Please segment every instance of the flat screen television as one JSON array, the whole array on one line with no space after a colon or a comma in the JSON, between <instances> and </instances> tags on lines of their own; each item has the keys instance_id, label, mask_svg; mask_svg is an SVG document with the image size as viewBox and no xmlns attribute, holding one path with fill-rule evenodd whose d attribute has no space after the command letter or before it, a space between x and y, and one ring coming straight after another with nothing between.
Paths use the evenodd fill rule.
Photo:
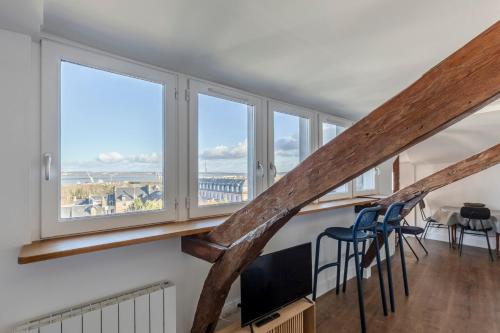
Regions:
<instances>
[{"instance_id":1,"label":"flat screen television","mask_svg":"<svg viewBox=\"0 0 500 333\"><path fill-rule=\"evenodd\" d=\"M242 272L240 277L241 287L241 323L242 327L267 316L273 313L277 310L295 301L312 293L312 274L311 243L307 243L265 255L259 257Z\"/></svg>"}]
</instances>

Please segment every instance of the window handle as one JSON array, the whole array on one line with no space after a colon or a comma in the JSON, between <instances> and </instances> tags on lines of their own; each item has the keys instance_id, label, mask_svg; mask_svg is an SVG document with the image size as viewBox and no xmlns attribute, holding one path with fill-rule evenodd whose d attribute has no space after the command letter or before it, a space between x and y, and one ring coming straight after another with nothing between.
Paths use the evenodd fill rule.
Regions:
<instances>
[{"instance_id":1,"label":"window handle","mask_svg":"<svg viewBox=\"0 0 500 333\"><path fill-rule=\"evenodd\" d=\"M44 153L43 156L44 170L45 176L45 180L48 181L50 180L51 167L52 157L50 153Z\"/></svg>"},{"instance_id":2,"label":"window handle","mask_svg":"<svg viewBox=\"0 0 500 333\"><path fill-rule=\"evenodd\" d=\"M273 162L270 162L269 167L272 172L273 172L272 174L273 179L275 178L277 174L277 170L276 167Z\"/></svg>"},{"instance_id":3,"label":"window handle","mask_svg":"<svg viewBox=\"0 0 500 333\"><path fill-rule=\"evenodd\" d=\"M257 176L262 177L264 177L264 172L263 168L264 170L262 163L259 161L257 161Z\"/></svg>"}]
</instances>

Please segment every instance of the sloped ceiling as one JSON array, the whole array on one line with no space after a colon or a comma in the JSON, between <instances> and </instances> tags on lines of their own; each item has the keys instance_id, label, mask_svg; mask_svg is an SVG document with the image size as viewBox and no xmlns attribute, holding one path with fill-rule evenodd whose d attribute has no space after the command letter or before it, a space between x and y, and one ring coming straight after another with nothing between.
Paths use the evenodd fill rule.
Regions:
<instances>
[{"instance_id":1,"label":"sloped ceiling","mask_svg":"<svg viewBox=\"0 0 500 333\"><path fill-rule=\"evenodd\" d=\"M500 143L500 99L497 100L470 116L439 133L409 149L402 154L402 162L409 162L415 164L436 164L456 162L478 153L495 145Z\"/></svg>"},{"instance_id":2,"label":"sloped ceiling","mask_svg":"<svg viewBox=\"0 0 500 333\"><path fill-rule=\"evenodd\" d=\"M500 0L359 0L355 1L341 0L288 1L280 0L255 1L241 0L140 0L44 0L44 31L131 58L202 78L243 89L266 96L346 117L355 120L366 114L415 80L427 70L499 19Z\"/></svg>"},{"instance_id":3,"label":"sloped ceiling","mask_svg":"<svg viewBox=\"0 0 500 333\"><path fill-rule=\"evenodd\" d=\"M40 28L43 20L43 9L42 0L0 0L0 29L3 29L38 37L40 32Z\"/></svg>"},{"instance_id":4,"label":"sloped ceiling","mask_svg":"<svg viewBox=\"0 0 500 333\"><path fill-rule=\"evenodd\" d=\"M38 36L43 31L130 58L277 99L356 120L362 117L417 79L420 75L475 36L500 19L500 0L363 0L351 1L343 0L285 1L211 0L207 1L183 0L0 0L0 28ZM403 156L404 160L416 163L431 163L450 162L462 159L500 142L500 102L497 101L483 110L407 151Z\"/></svg>"}]
</instances>

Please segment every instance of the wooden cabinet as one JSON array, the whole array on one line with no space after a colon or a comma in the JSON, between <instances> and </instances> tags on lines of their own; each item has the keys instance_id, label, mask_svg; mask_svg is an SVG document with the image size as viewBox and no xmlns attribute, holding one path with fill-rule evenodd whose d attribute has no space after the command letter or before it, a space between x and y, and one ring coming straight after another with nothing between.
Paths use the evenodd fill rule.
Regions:
<instances>
[{"instance_id":1,"label":"wooden cabinet","mask_svg":"<svg viewBox=\"0 0 500 333\"><path fill-rule=\"evenodd\" d=\"M315 303L305 299L301 299L277 311L280 315L280 317L266 324L259 327L254 325L250 326L241 327L239 314L232 317L225 322L220 322L216 333L284 333L316 333L315 308Z\"/></svg>"}]
</instances>

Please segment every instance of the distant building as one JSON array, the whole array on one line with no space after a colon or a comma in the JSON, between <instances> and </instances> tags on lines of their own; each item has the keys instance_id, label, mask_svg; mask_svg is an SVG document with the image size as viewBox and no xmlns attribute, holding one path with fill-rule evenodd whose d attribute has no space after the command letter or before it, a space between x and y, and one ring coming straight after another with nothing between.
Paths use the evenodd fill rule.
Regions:
<instances>
[{"instance_id":1,"label":"distant building","mask_svg":"<svg viewBox=\"0 0 500 333\"><path fill-rule=\"evenodd\" d=\"M156 201L163 200L163 193L160 186L156 185L146 185L140 184L138 185L131 185L124 187L115 187L114 192L106 195L96 196L92 195L84 199L74 199L72 204L66 205L61 207L61 218L72 218L105 215L128 212L135 199L139 199L144 203L147 201Z\"/></svg>"},{"instance_id":2,"label":"distant building","mask_svg":"<svg viewBox=\"0 0 500 333\"><path fill-rule=\"evenodd\" d=\"M205 201L234 202L241 202L247 200L244 198L243 187L245 182L245 178L233 178L226 177L222 178L200 178L198 182L198 194L201 200Z\"/></svg>"},{"instance_id":3,"label":"distant building","mask_svg":"<svg viewBox=\"0 0 500 333\"><path fill-rule=\"evenodd\" d=\"M115 201L115 207L116 213L121 213L129 211L130 206L131 206L136 198L140 199L144 203L147 201L155 201L163 199L163 193L158 185L147 185L139 187L140 186L116 187L114 195Z\"/></svg>"}]
</instances>

